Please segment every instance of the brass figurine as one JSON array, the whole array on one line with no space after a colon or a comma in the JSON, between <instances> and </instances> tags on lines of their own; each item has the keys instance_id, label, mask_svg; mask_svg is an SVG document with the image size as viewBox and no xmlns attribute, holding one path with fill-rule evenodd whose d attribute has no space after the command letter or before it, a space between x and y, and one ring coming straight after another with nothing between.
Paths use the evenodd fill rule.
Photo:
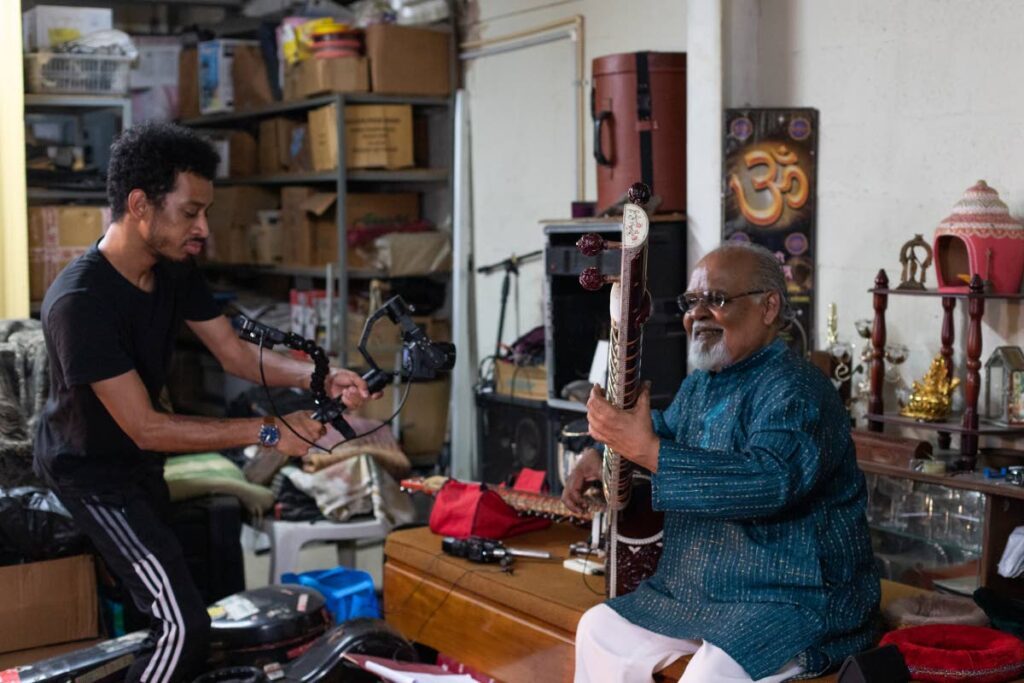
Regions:
<instances>
[{"instance_id":1,"label":"brass figurine","mask_svg":"<svg viewBox=\"0 0 1024 683\"><path fill-rule=\"evenodd\" d=\"M937 355L933 360L927 372L920 382L914 381L906 404L900 411L901 415L925 421L935 422L945 420L952 413L952 394L961 381L956 378L951 379L947 377L945 361L941 355Z\"/></svg>"},{"instance_id":2,"label":"brass figurine","mask_svg":"<svg viewBox=\"0 0 1024 683\"><path fill-rule=\"evenodd\" d=\"M932 248L923 238L922 234L915 234L914 239L907 242L901 247L899 259L902 266L901 283L897 286L897 290L925 290L926 269L932 265ZM916 251L919 247L924 249L924 261L919 260ZM916 280L919 272L920 280Z\"/></svg>"}]
</instances>

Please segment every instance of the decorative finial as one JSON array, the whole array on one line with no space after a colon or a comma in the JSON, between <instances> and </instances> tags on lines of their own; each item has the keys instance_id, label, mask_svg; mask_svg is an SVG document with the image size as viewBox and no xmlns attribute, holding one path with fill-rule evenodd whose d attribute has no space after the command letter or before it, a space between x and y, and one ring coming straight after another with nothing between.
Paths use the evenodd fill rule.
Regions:
<instances>
[{"instance_id":1,"label":"decorative finial","mask_svg":"<svg viewBox=\"0 0 1024 683\"><path fill-rule=\"evenodd\" d=\"M631 185L627 192L627 196L630 202L639 206L644 206L650 201L651 191L649 187L644 182L636 182Z\"/></svg>"},{"instance_id":2,"label":"decorative finial","mask_svg":"<svg viewBox=\"0 0 1024 683\"><path fill-rule=\"evenodd\" d=\"M576 246L580 253L586 256L595 256L599 254L607 248L607 244L606 240L596 233L587 233L580 237L576 243Z\"/></svg>"},{"instance_id":3,"label":"decorative finial","mask_svg":"<svg viewBox=\"0 0 1024 683\"><path fill-rule=\"evenodd\" d=\"M605 284L606 280L597 267L586 267L581 273L579 277L579 282L582 287L589 291L597 291Z\"/></svg>"}]
</instances>

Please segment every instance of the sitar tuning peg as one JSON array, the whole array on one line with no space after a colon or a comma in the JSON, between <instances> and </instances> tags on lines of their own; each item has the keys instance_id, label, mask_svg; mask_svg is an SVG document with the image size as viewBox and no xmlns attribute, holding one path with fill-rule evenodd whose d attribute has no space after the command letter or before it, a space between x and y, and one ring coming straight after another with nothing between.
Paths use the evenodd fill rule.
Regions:
<instances>
[{"instance_id":1,"label":"sitar tuning peg","mask_svg":"<svg viewBox=\"0 0 1024 683\"><path fill-rule=\"evenodd\" d=\"M596 233L587 233L579 238L576 244L577 249L585 256L596 256L604 250L621 248L621 242L612 242L606 240Z\"/></svg>"},{"instance_id":2,"label":"sitar tuning peg","mask_svg":"<svg viewBox=\"0 0 1024 683\"><path fill-rule=\"evenodd\" d=\"M650 201L651 193L649 186L642 182L635 182L627 189L627 196L630 202L642 207Z\"/></svg>"},{"instance_id":3,"label":"sitar tuning peg","mask_svg":"<svg viewBox=\"0 0 1024 683\"><path fill-rule=\"evenodd\" d=\"M601 289L604 284L618 282L621 278L614 276L603 275L597 267L588 267L583 270L579 277L579 282L581 287L589 291L595 291Z\"/></svg>"}]
</instances>

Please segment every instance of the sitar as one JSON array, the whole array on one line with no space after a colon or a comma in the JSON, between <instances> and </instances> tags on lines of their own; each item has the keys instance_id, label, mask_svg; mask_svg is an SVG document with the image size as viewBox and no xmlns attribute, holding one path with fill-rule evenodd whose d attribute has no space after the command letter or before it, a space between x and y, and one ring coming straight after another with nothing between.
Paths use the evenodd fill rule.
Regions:
<instances>
[{"instance_id":1,"label":"sitar","mask_svg":"<svg viewBox=\"0 0 1024 683\"><path fill-rule=\"evenodd\" d=\"M488 486L507 504L519 513L546 518L559 522L569 522L579 525L588 525L595 515L603 510L603 504L599 501L588 501L587 511L579 512L571 510L562 503L559 497L541 493L519 490L502 486ZM440 476L417 477L400 480L400 488L404 491L435 495L449 478Z\"/></svg>"},{"instance_id":2,"label":"sitar","mask_svg":"<svg viewBox=\"0 0 1024 683\"><path fill-rule=\"evenodd\" d=\"M577 243L578 250L586 256L595 256L607 249L621 250L621 265L619 276L604 275L595 267L584 268L579 279L581 287L594 292L611 282L609 347L607 368L606 395L610 403L624 410L634 407L642 389L640 372L644 324L651 315L651 301L647 286L647 247L649 219L643 207L650 199L650 189L644 183L634 183L627 193L629 202L623 206L622 242L611 242L594 233L584 235ZM603 456L602 483L606 504L606 590L609 597L630 593L644 579L655 572L662 549L663 515L651 507L651 473L635 465L606 445Z\"/></svg>"}]
</instances>

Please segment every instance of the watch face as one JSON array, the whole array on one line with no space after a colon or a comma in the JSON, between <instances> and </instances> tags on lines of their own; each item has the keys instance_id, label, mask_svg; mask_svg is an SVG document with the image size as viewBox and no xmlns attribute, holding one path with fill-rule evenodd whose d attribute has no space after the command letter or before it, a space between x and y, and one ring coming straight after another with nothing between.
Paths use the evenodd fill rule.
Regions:
<instances>
[{"instance_id":1,"label":"watch face","mask_svg":"<svg viewBox=\"0 0 1024 683\"><path fill-rule=\"evenodd\" d=\"M264 446L269 447L273 447L279 442L280 436L280 432L278 428L275 424L263 424L260 429L259 436L260 443Z\"/></svg>"}]
</instances>

